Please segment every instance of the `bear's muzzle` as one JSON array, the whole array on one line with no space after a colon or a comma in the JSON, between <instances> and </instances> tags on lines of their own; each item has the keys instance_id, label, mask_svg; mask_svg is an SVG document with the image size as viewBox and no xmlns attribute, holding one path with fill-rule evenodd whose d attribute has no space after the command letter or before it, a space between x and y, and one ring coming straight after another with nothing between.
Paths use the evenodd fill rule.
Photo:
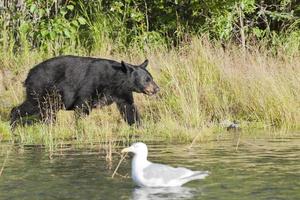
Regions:
<instances>
[{"instance_id":1,"label":"bear's muzzle","mask_svg":"<svg viewBox=\"0 0 300 200\"><path fill-rule=\"evenodd\" d=\"M160 89L157 84L153 81L149 83L144 89L144 93L151 96L152 95L153 95L160 91Z\"/></svg>"}]
</instances>

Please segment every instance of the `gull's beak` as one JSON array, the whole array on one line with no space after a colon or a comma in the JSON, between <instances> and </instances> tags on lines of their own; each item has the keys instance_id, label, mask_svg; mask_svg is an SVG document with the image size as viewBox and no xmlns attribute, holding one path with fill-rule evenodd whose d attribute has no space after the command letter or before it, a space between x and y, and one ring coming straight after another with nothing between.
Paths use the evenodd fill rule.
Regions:
<instances>
[{"instance_id":1,"label":"gull's beak","mask_svg":"<svg viewBox=\"0 0 300 200\"><path fill-rule=\"evenodd\" d=\"M122 153L127 153L132 151L131 147L126 147L128 148L124 148L121 152Z\"/></svg>"}]
</instances>

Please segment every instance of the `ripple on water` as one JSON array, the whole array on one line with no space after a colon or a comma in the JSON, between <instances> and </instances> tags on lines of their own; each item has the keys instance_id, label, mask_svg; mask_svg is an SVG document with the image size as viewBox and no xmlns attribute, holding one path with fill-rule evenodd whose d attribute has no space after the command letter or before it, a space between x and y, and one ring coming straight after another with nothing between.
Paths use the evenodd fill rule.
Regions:
<instances>
[{"instance_id":1,"label":"ripple on water","mask_svg":"<svg viewBox=\"0 0 300 200\"><path fill-rule=\"evenodd\" d=\"M299 199L300 195L300 137L296 135L295 137L261 138L241 137L237 139L233 134L227 137L190 147L190 145L157 143L148 145L149 149L149 160L176 166L184 166L196 170L209 170L212 174L204 180L191 182L183 187L177 188L137 188L130 179L118 176L112 180L111 176L113 169L109 168L110 164L105 159L105 155L97 150L66 150L62 155L56 154L51 161L46 152L37 148L25 148L23 152L13 150L10 154L0 180L0 199L115 199L203 199L246 199ZM130 173L130 160L126 159L122 164L119 170L120 174ZM119 156L115 156L112 161L112 165L116 166ZM6 154L2 152L0 156L0 163L2 163ZM1 150L6 148L0 145Z\"/></svg>"}]
</instances>

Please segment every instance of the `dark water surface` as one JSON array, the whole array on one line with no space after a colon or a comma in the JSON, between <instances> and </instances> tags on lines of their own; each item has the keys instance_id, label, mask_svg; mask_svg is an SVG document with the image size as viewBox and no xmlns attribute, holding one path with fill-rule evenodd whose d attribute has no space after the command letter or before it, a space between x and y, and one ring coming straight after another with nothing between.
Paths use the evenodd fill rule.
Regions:
<instances>
[{"instance_id":1,"label":"dark water surface","mask_svg":"<svg viewBox=\"0 0 300 200\"><path fill-rule=\"evenodd\" d=\"M212 174L204 180L191 182L179 188L138 188L132 183L131 179L118 176L111 178L113 171L119 160L120 156L114 153L112 163L105 160L105 152L96 149L66 150L56 152L50 160L49 154L42 149L29 147L21 148L13 147L6 161L4 169L0 178L0 200L13 199L95 199L115 200L124 199L144 200L149 199L157 200L166 199L205 199L248 200L268 199L273 200L300 199L300 134L291 136L267 137L263 139L251 137L238 137L231 135L202 144L198 144L189 149L189 145L161 144L149 144L149 160L176 166L182 166L197 170L209 170ZM123 175L130 174L130 162L129 158L121 164L118 172ZM7 144L0 144L0 170L6 156ZM114 150L119 151L121 147ZM108 168L112 164L112 169Z\"/></svg>"}]
</instances>

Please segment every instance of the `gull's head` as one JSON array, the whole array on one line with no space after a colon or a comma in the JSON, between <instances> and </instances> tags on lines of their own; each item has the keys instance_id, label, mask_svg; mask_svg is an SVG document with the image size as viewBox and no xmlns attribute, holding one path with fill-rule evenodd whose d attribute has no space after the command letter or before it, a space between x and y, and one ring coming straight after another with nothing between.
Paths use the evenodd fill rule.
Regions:
<instances>
[{"instance_id":1,"label":"gull's head","mask_svg":"<svg viewBox=\"0 0 300 200\"><path fill-rule=\"evenodd\" d=\"M143 155L147 157L148 151L146 144L145 144L141 142L139 142L132 144L130 147L126 148L125 148L120 152L125 153L126 153L130 152L135 154L136 155Z\"/></svg>"}]
</instances>

